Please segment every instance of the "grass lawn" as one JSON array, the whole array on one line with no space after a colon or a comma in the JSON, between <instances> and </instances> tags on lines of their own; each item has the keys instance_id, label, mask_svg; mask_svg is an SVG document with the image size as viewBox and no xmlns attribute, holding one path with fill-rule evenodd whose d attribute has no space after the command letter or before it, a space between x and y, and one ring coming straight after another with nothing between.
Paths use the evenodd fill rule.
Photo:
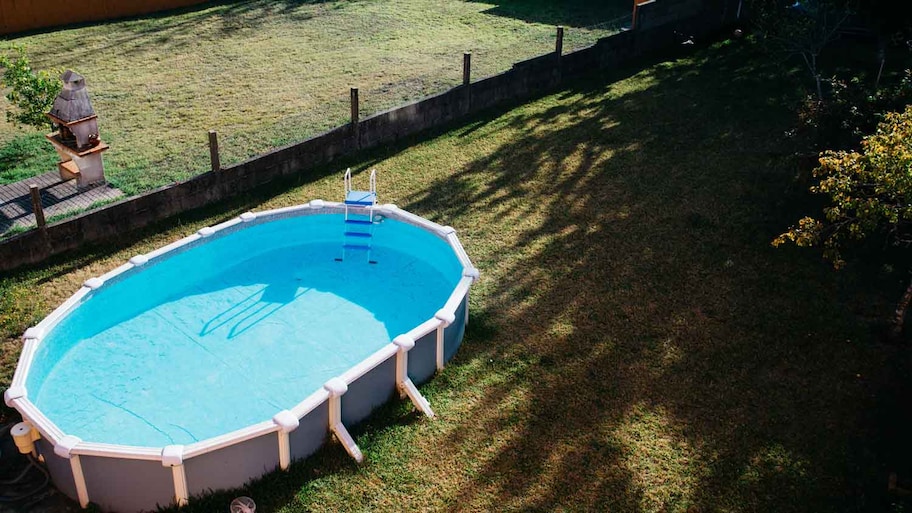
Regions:
<instances>
[{"instance_id":1,"label":"grass lawn","mask_svg":"<svg viewBox=\"0 0 912 513\"><path fill-rule=\"evenodd\" d=\"M871 326L901 291L901 278L873 269L851 268L836 274L813 251L771 248L769 242L806 208L783 135L794 122L789 106L796 88L775 80L745 42L717 45L671 60L571 84L566 90L508 111L500 111L402 147L388 148L352 164L358 169L378 168L381 199L454 227L483 276L471 295L471 321L462 349L444 372L423 388L439 418L426 421L405 402L392 403L353 430L367 461L358 467L338 445L330 445L286 473L273 474L245 489L197 500L187 512L222 511L236 494L251 495L263 511L505 511L756 512L885 510L886 472L898 463L884 440L891 410L887 381L895 362L905 359L903 348L880 344ZM342 163L284 191L266 192L174 221L123 240L115 247L99 248L0 280L3 335L2 383L9 382L18 350L16 335L70 295L85 279L103 273L128 259L240 212L340 197Z\"/></svg>"},{"instance_id":2,"label":"grass lawn","mask_svg":"<svg viewBox=\"0 0 912 513\"><path fill-rule=\"evenodd\" d=\"M512 0L481 2L455 0L250 0L212 3L175 13L80 27L12 39L8 42L24 45L36 69L71 68L85 75L94 106L99 115L101 135L113 147L106 155L108 180L130 194L208 171L207 130L219 130L224 163L237 162L274 147L310 136L348 121L349 87L360 87L363 116L458 85L462 78L462 52L473 51L473 77L483 77L509 69L512 63L554 50L555 24L567 25L565 49L593 43L597 38L615 32L631 10L631 0L583 1ZM53 170L55 162L37 161L24 151L12 170L0 168L0 182ZM0 123L0 155L13 155L35 137L4 121ZM46 155L55 154L46 142Z\"/></svg>"}]
</instances>

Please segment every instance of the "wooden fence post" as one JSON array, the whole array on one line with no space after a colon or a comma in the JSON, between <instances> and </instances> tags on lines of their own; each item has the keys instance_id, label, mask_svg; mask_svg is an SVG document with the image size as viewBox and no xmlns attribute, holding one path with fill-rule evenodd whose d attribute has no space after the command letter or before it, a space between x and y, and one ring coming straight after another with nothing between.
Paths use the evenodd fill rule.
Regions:
<instances>
[{"instance_id":1,"label":"wooden fence post","mask_svg":"<svg viewBox=\"0 0 912 513\"><path fill-rule=\"evenodd\" d=\"M217 131L213 130L209 130L208 134L211 165L212 172L216 172L221 171L219 146L218 141Z\"/></svg>"},{"instance_id":2,"label":"wooden fence post","mask_svg":"<svg viewBox=\"0 0 912 513\"><path fill-rule=\"evenodd\" d=\"M563 50L564 28L563 26L556 26L557 31L556 35L555 54L556 78L559 83L562 78L562 56Z\"/></svg>"},{"instance_id":3,"label":"wooden fence post","mask_svg":"<svg viewBox=\"0 0 912 513\"><path fill-rule=\"evenodd\" d=\"M465 104L465 110L468 111L471 109L471 59L472 55L471 52L464 52L463 59L463 86L465 90L465 96L464 100Z\"/></svg>"},{"instance_id":4,"label":"wooden fence post","mask_svg":"<svg viewBox=\"0 0 912 513\"><path fill-rule=\"evenodd\" d=\"M356 147L360 148L360 137L359 114L359 89L353 87L350 91L351 115L351 124L353 136L356 143Z\"/></svg>"},{"instance_id":5,"label":"wooden fence post","mask_svg":"<svg viewBox=\"0 0 912 513\"><path fill-rule=\"evenodd\" d=\"M564 30L564 26L557 26L557 35L556 40L555 53L558 59L559 60L562 55L563 48Z\"/></svg>"},{"instance_id":6,"label":"wooden fence post","mask_svg":"<svg viewBox=\"0 0 912 513\"><path fill-rule=\"evenodd\" d=\"M46 219L44 214L40 196L40 191L38 186L34 184L30 184L29 187L32 205L38 229L42 230L42 231L46 229Z\"/></svg>"}]
</instances>

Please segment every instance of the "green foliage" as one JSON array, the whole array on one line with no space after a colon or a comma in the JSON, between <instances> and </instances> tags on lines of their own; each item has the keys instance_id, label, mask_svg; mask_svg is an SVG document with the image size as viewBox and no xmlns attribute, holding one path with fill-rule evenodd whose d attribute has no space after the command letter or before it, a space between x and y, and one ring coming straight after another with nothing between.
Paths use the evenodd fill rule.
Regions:
<instances>
[{"instance_id":1,"label":"green foliage","mask_svg":"<svg viewBox=\"0 0 912 513\"><path fill-rule=\"evenodd\" d=\"M912 240L912 148L912 105L900 113L888 113L873 135L863 138L861 151L826 151L820 158L820 165L813 174L820 181L810 189L814 193L827 195L830 203L824 210L824 220L806 217L773 241L775 247L790 241L800 246L823 246L825 256L838 268L845 264L840 250L848 244L856 243L878 233L886 235L893 244L908 245Z\"/></svg>"},{"instance_id":2,"label":"green foliage","mask_svg":"<svg viewBox=\"0 0 912 513\"><path fill-rule=\"evenodd\" d=\"M816 153L824 149L839 150L857 150L864 136L873 133L884 118L883 113L903 110L907 104L912 103L912 71L906 70L904 74L891 81L886 81L876 91L871 91L870 84L866 84L862 77L856 76L848 80L832 80L832 89L828 101L822 102L809 96L798 111L800 121L799 130Z\"/></svg>"},{"instance_id":3,"label":"green foliage","mask_svg":"<svg viewBox=\"0 0 912 513\"><path fill-rule=\"evenodd\" d=\"M49 111L61 88L61 84L57 77L59 73L55 71L33 71L28 58L23 47L15 45L12 49L14 56L0 55L0 68L4 69L0 85L9 88L6 98L15 109L7 111L7 121L21 125L29 125L39 129L43 129L49 126L49 121L45 114Z\"/></svg>"}]
</instances>

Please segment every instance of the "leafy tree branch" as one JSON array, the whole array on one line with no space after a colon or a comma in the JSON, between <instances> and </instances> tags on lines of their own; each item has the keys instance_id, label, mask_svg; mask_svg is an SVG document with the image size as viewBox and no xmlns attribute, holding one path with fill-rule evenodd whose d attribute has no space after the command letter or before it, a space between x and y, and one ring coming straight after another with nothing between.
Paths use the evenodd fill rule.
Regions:
<instances>
[{"instance_id":1,"label":"leafy tree branch","mask_svg":"<svg viewBox=\"0 0 912 513\"><path fill-rule=\"evenodd\" d=\"M860 151L827 151L819 158L820 166L813 172L817 183L809 189L814 193L826 195L830 203L823 210L823 219L805 217L772 242L775 247L789 242L801 246L822 246L824 255L838 269L845 264L841 250L849 245L857 243L875 234L885 235L892 244L908 248L912 243L912 106L907 106L903 112L887 113L874 134L863 139ZM893 333L898 336L902 331L905 314L912 296L911 280L893 318Z\"/></svg>"},{"instance_id":2,"label":"leafy tree branch","mask_svg":"<svg viewBox=\"0 0 912 513\"><path fill-rule=\"evenodd\" d=\"M9 101L11 108L6 114L9 122L21 125L29 125L41 130L47 128L50 122L46 116L61 88L61 84L58 78L59 72L53 71L33 71L28 58L23 47L15 45L12 49L13 55L0 55L0 67L3 71L0 84L9 90L5 97Z\"/></svg>"}]
</instances>

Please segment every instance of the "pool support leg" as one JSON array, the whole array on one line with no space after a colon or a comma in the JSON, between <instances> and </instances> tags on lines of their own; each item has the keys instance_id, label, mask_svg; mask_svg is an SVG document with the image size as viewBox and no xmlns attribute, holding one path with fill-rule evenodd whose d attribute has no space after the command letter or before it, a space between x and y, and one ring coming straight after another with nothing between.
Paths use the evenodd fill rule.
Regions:
<instances>
[{"instance_id":1,"label":"pool support leg","mask_svg":"<svg viewBox=\"0 0 912 513\"><path fill-rule=\"evenodd\" d=\"M280 468L285 471L289 468L291 459L289 433L295 430L299 425L299 419L291 412L287 410L283 410L273 417L273 422L281 429L277 432L278 440Z\"/></svg>"},{"instance_id":2,"label":"pool support leg","mask_svg":"<svg viewBox=\"0 0 912 513\"><path fill-rule=\"evenodd\" d=\"M183 462L184 445L170 445L163 448L162 453L162 466L172 468L172 475L174 486L174 498L175 504L179 507L184 506L188 503L189 495L185 469Z\"/></svg>"},{"instance_id":3,"label":"pool support leg","mask_svg":"<svg viewBox=\"0 0 912 513\"><path fill-rule=\"evenodd\" d=\"M342 422L341 417L341 396L347 392L348 386L346 382L340 378L332 378L324 384L324 389L328 391L330 395L328 404L329 410L329 428L343 446L350 456L359 463L363 462L363 455Z\"/></svg>"},{"instance_id":4,"label":"pool support leg","mask_svg":"<svg viewBox=\"0 0 912 513\"><path fill-rule=\"evenodd\" d=\"M90 502L86 483L79 455L71 452L82 440L76 436L68 435L62 438L54 447L54 452L56 455L69 460L73 476L79 504L81 508L87 508Z\"/></svg>"},{"instance_id":5,"label":"pool support leg","mask_svg":"<svg viewBox=\"0 0 912 513\"><path fill-rule=\"evenodd\" d=\"M455 320L455 313L440 310L435 314L435 318L441 322L437 329L436 336L436 362L437 372L443 371L445 364L444 338L445 332L445 328L452 324Z\"/></svg>"},{"instance_id":6,"label":"pool support leg","mask_svg":"<svg viewBox=\"0 0 912 513\"><path fill-rule=\"evenodd\" d=\"M412 349L415 345L414 339L405 335L399 335L392 341L399 348L397 353L396 382L401 397L407 396L418 409L430 418L434 418L435 415L427 399L422 396L407 374L408 364L408 351Z\"/></svg>"}]
</instances>

